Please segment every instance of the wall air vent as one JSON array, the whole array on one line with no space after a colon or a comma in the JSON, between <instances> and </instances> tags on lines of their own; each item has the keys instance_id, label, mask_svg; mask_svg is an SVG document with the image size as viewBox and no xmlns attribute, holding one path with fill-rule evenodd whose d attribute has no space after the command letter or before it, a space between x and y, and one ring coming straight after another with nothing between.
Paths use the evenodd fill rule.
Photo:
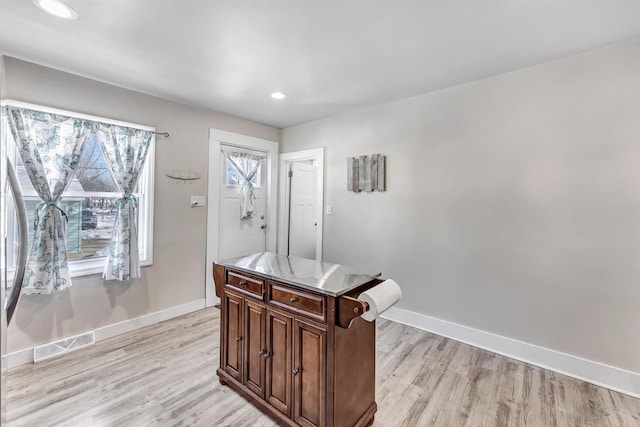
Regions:
<instances>
[{"instance_id":1,"label":"wall air vent","mask_svg":"<svg viewBox=\"0 0 640 427\"><path fill-rule=\"evenodd\" d=\"M95 344L95 336L93 331L87 333L64 339L54 342L34 347L34 363L36 363L50 359L91 345Z\"/></svg>"}]
</instances>

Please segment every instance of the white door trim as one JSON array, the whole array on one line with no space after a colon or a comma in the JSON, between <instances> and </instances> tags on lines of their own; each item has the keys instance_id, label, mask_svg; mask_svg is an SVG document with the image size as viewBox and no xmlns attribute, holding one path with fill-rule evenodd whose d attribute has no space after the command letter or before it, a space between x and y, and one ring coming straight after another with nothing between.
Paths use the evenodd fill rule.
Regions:
<instances>
[{"instance_id":1,"label":"white door trim","mask_svg":"<svg viewBox=\"0 0 640 427\"><path fill-rule=\"evenodd\" d=\"M288 169L288 163L293 161L314 160L318 170L317 190L316 217L318 221L316 244L316 260L321 261L322 257L323 221L323 216L324 160L324 147L311 149L300 151L280 154L279 159L279 201L278 206L279 210L278 221L278 253L286 254L288 231L287 222L288 224L289 202L288 198L289 190L289 181L287 175Z\"/></svg>"},{"instance_id":2,"label":"white door trim","mask_svg":"<svg viewBox=\"0 0 640 427\"><path fill-rule=\"evenodd\" d=\"M209 143L209 159L208 182L206 270L206 283L205 292L206 306L208 307L218 303L218 299L215 295L212 273L212 263L218 260L219 199L220 185L221 144L236 146L249 149L266 152L267 156L266 165L267 165L266 200L267 204L266 217L267 230L266 235L266 250L270 252L276 252L277 228L277 196L278 146L277 142L262 139L221 130L210 128Z\"/></svg>"}]
</instances>

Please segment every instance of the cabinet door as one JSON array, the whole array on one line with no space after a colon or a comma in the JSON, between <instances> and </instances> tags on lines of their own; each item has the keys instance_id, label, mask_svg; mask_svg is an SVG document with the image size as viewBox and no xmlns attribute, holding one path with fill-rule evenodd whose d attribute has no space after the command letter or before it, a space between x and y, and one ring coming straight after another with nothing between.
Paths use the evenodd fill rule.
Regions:
<instances>
[{"instance_id":1,"label":"cabinet door","mask_svg":"<svg viewBox=\"0 0 640 427\"><path fill-rule=\"evenodd\" d=\"M314 426L321 427L325 426L326 378L326 331L303 321L294 320L294 371L294 413L293 420L301 426Z\"/></svg>"},{"instance_id":2,"label":"cabinet door","mask_svg":"<svg viewBox=\"0 0 640 427\"><path fill-rule=\"evenodd\" d=\"M292 326L293 318L287 315L267 309L267 326L266 331L267 349L266 374L266 400L275 408L287 416L291 418L292 384L292 334Z\"/></svg>"},{"instance_id":3,"label":"cabinet door","mask_svg":"<svg viewBox=\"0 0 640 427\"><path fill-rule=\"evenodd\" d=\"M260 398L264 398L265 364L265 360L263 356L266 350L265 343L266 309L264 305L260 303L245 299L245 329L244 338L245 344L244 371L245 375L244 382L248 389L257 394Z\"/></svg>"},{"instance_id":4,"label":"cabinet door","mask_svg":"<svg viewBox=\"0 0 640 427\"><path fill-rule=\"evenodd\" d=\"M243 298L231 293L225 292L224 297L224 312L225 316L224 329L224 338L225 349L223 353L223 367L232 377L239 381L242 381L242 361L243 307Z\"/></svg>"}]
</instances>

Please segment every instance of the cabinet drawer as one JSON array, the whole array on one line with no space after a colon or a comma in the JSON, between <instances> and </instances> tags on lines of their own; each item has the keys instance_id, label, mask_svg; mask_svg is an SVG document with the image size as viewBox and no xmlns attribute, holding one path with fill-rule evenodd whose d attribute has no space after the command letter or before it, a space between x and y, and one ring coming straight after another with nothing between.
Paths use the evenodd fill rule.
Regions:
<instances>
[{"instance_id":1,"label":"cabinet drawer","mask_svg":"<svg viewBox=\"0 0 640 427\"><path fill-rule=\"evenodd\" d=\"M289 309L319 320L325 320L325 313L326 301L324 296L317 295L305 292L275 283L269 282L269 301L271 304Z\"/></svg>"},{"instance_id":2,"label":"cabinet drawer","mask_svg":"<svg viewBox=\"0 0 640 427\"><path fill-rule=\"evenodd\" d=\"M243 275L230 271L228 271L227 276L227 285L246 293L254 295L260 298L262 298L264 291L264 281L259 279L250 277Z\"/></svg>"}]
</instances>

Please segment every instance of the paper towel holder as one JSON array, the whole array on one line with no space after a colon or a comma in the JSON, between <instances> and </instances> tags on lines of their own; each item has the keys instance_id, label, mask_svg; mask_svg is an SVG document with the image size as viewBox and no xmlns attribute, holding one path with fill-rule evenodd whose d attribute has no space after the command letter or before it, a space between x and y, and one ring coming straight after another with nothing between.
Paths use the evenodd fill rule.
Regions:
<instances>
[{"instance_id":1,"label":"paper towel holder","mask_svg":"<svg viewBox=\"0 0 640 427\"><path fill-rule=\"evenodd\" d=\"M364 312L369 311L369 304L356 298L346 295L342 295L337 300L337 325L345 329L348 329L351 323L356 317L360 317ZM363 288L359 288L357 292L363 292L385 281L380 279L375 279L367 286Z\"/></svg>"}]
</instances>

